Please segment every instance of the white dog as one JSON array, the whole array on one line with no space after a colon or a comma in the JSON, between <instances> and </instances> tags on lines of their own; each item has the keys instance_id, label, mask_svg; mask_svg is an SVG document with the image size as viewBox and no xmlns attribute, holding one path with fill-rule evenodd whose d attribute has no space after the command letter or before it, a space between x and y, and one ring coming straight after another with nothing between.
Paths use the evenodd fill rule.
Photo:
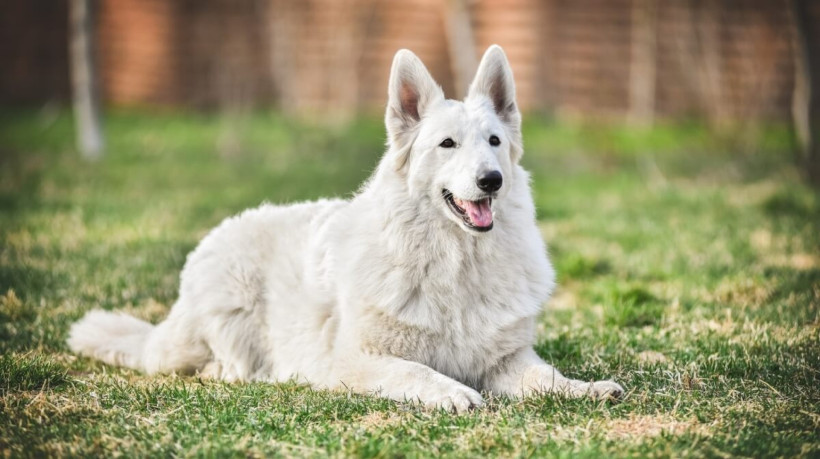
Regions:
<instances>
[{"instance_id":1,"label":"white dog","mask_svg":"<svg viewBox=\"0 0 820 459\"><path fill-rule=\"evenodd\" d=\"M165 321L156 326L120 313L92 311L72 327L68 344L75 352L148 372L198 372L229 381L284 381L294 379L321 388L341 388L462 412L483 403L479 390L516 396L555 391L569 396L620 397L624 389L612 381L586 382L566 378L534 353L535 320L554 285L554 274L535 221L528 174L519 166L523 148L512 71L500 46L487 49L465 101L447 100L420 60L406 49L396 53L391 70L386 120L389 147L374 173L353 200L327 200L283 206L264 205L227 220L211 232L189 256L181 276L180 297Z\"/></svg>"}]
</instances>

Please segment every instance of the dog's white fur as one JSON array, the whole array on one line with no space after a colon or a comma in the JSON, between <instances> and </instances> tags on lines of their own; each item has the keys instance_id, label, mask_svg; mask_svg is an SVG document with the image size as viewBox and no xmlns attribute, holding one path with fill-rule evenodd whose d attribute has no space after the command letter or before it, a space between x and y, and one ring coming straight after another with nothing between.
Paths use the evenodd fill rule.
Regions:
<instances>
[{"instance_id":1,"label":"dog's white fur","mask_svg":"<svg viewBox=\"0 0 820 459\"><path fill-rule=\"evenodd\" d=\"M227 220L211 232L189 256L182 274L179 299L165 321L155 326L120 313L93 310L72 327L68 344L75 352L147 372L199 372L225 380L270 381L298 380L320 388L344 388L461 412L483 404L479 391L522 396L535 392L560 392L570 396L619 397L624 390L611 380L589 383L566 378L534 353L535 318L553 288L554 275L535 221L528 175L518 164L523 148L511 69L500 46L488 48L464 102L447 100L420 60L406 49L396 53L391 72L386 120L389 148L371 178L351 201L329 200L285 206L264 205ZM465 225L448 207L441 193L445 188L461 199L478 200L486 196L476 185L476 176L491 169L501 171L504 185L493 196L493 230L479 233ZM439 146L445 137L455 140L454 149ZM500 146L489 145L491 134L499 137Z\"/></svg>"}]
</instances>

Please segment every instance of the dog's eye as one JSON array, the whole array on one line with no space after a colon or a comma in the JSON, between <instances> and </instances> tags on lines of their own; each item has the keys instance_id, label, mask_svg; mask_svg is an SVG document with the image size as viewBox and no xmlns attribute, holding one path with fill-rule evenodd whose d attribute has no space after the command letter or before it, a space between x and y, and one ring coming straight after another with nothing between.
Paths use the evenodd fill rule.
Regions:
<instances>
[{"instance_id":1,"label":"dog's eye","mask_svg":"<svg viewBox=\"0 0 820 459\"><path fill-rule=\"evenodd\" d=\"M491 135L489 139L489 142L491 146L497 146L501 144L499 137L495 135Z\"/></svg>"},{"instance_id":2,"label":"dog's eye","mask_svg":"<svg viewBox=\"0 0 820 459\"><path fill-rule=\"evenodd\" d=\"M443 148L451 148L455 147L455 142L450 138L448 138L441 142L439 146Z\"/></svg>"}]
</instances>

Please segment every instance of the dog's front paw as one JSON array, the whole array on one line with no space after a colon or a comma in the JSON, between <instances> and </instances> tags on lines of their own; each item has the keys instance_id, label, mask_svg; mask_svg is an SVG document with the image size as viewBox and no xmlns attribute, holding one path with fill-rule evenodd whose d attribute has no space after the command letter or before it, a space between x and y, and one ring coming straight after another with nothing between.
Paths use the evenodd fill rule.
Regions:
<instances>
[{"instance_id":1,"label":"dog's front paw","mask_svg":"<svg viewBox=\"0 0 820 459\"><path fill-rule=\"evenodd\" d=\"M594 382L581 383L575 386L574 391L577 395L586 395L597 400L617 400L621 398L625 392L623 387L613 381L598 381Z\"/></svg>"},{"instance_id":2,"label":"dog's front paw","mask_svg":"<svg viewBox=\"0 0 820 459\"><path fill-rule=\"evenodd\" d=\"M206 364L203 368L199 370L199 375L201 378L219 380L231 383L236 382L241 380L234 366L224 365L217 359Z\"/></svg>"},{"instance_id":3,"label":"dog's front paw","mask_svg":"<svg viewBox=\"0 0 820 459\"><path fill-rule=\"evenodd\" d=\"M464 413L472 409L479 407L483 404L483 400L480 394L476 391L466 386L459 384L450 384L449 387L442 387L425 391L419 398L425 407L433 409L442 409L451 412L460 413Z\"/></svg>"}]
</instances>

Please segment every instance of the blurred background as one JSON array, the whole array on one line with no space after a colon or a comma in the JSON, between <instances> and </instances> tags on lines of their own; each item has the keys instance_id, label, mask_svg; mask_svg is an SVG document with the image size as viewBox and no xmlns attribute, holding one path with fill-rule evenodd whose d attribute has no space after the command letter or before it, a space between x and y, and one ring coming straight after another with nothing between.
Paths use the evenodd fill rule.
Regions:
<instances>
[{"instance_id":1,"label":"blurred background","mask_svg":"<svg viewBox=\"0 0 820 459\"><path fill-rule=\"evenodd\" d=\"M6 0L0 4L0 190L11 207L59 188L69 197L83 181L54 185L52 177L96 174L96 195L111 192L103 178L118 186L156 184L151 193L166 197L176 191L196 200L196 190L225 186L228 194L208 202L216 216L267 199L283 201L349 193L368 175L384 148L382 118L391 58L402 47L418 53L450 98L462 98L485 48L494 42L504 47L515 73L519 104L525 114L526 165L539 178L576 181L567 185L594 196L584 177L627 181L636 187L673 183L677 176L712 180L820 183L820 163L817 142L820 83L820 2L805 0L199 0ZM540 217L557 205L543 193L535 193ZM86 172L76 159L106 159ZM801 209L814 209L815 194L802 194Z\"/></svg>"},{"instance_id":2,"label":"blurred background","mask_svg":"<svg viewBox=\"0 0 820 459\"><path fill-rule=\"evenodd\" d=\"M232 107L276 107L286 112L342 116L379 111L384 104L390 60L398 48L409 48L420 56L450 97L460 97L482 51L493 42L505 47L516 75L520 105L524 110L565 115L588 115L649 120L655 117L703 117L713 120L790 120L796 74L805 63L819 60L820 3L812 1L766 0L407 0L400 2L377 0L87 0L94 14L89 26L104 105L154 106L205 109ZM35 104L50 101L64 102L70 99L69 0L6 0L0 6L1 61L0 103Z\"/></svg>"},{"instance_id":3,"label":"blurred background","mask_svg":"<svg viewBox=\"0 0 820 459\"><path fill-rule=\"evenodd\" d=\"M398 2L379 0L7 0L0 5L0 63L0 106L65 107L74 96L80 146L91 158L104 148L98 108L170 109L224 114L224 148L239 148L231 131L243 122L242 114L269 109L290 117L347 122L357 117L378 115L384 105L390 61L397 48L409 48L419 55L450 97L462 98L482 52L492 42L504 46L514 69L521 109L558 120L602 120L646 127L657 120L696 121L725 132L727 128L747 138L764 123L792 125L793 149L809 177L817 178L817 162L811 140L818 105L820 46L820 2L799 0L412 0Z\"/></svg>"}]
</instances>

